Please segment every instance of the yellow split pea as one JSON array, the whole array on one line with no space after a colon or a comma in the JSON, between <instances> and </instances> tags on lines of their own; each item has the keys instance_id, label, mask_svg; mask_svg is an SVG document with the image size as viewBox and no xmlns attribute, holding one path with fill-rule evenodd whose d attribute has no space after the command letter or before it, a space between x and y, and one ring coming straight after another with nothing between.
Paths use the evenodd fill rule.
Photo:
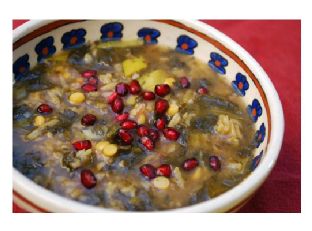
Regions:
<instances>
[{"instance_id":1,"label":"yellow split pea","mask_svg":"<svg viewBox=\"0 0 312 231\"><path fill-rule=\"evenodd\" d=\"M83 93L79 92L74 92L76 93L72 93L69 98L70 103L75 105L79 105L85 101L85 95Z\"/></svg>"}]
</instances>

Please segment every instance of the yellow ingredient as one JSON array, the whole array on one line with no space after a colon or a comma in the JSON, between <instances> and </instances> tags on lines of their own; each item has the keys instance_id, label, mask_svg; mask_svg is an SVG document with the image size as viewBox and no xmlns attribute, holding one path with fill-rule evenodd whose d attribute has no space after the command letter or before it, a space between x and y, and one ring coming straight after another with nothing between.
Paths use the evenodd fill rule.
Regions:
<instances>
[{"instance_id":1,"label":"yellow ingredient","mask_svg":"<svg viewBox=\"0 0 312 231\"><path fill-rule=\"evenodd\" d=\"M160 176L156 178L153 181L153 185L157 188L163 190L167 189L169 187L170 183L169 179L163 176Z\"/></svg>"},{"instance_id":2,"label":"yellow ingredient","mask_svg":"<svg viewBox=\"0 0 312 231\"><path fill-rule=\"evenodd\" d=\"M165 78L164 84L167 84L171 87L173 87L173 85L175 81L175 79L173 78L167 78L166 80Z\"/></svg>"},{"instance_id":3,"label":"yellow ingredient","mask_svg":"<svg viewBox=\"0 0 312 231\"><path fill-rule=\"evenodd\" d=\"M34 120L34 121L33 125L38 127L39 126L43 125L45 122L45 118L42 116L36 116Z\"/></svg>"},{"instance_id":4,"label":"yellow ingredient","mask_svg":"<svg viewBox=\"0 0 312 231\"><path fill-rule=\"evenodd\" d=\"M138 72L146 68L148 66L143 58L133 58L131 59L126 59L122 64L123 66L123 70L126 77L131 77L132 75L133 74Z\"/></svg>"},{"instance_id":5,"label":"yellow ingredient","mask_svg":"<svg viewBox=\"0 0 312 231\"><path fill-rule=\"evenodd\" d=\"M106 145L110 144L109 143L108 141L101 141L96 144L96 149L98 152L102 152Z\"/></svg>"},{"instance_id":6,"label":"yellow ingredient","mask_svg":"<svg viewBox=\"0 0 312 231\"><path fill-rule=\"evenodd\" d=\"M108 157L110 157L114 156L117 152L118 148L116 144L109 144L105 145L105 146L103 150L103 154Z\"/></svg>"},{"instance_id":7,"label":"yellow ingredient","mask_svg":"<svg viewBox=\"0 0 312 231\"><path fill-rule=\"evenodd\" d=\"M126 104L131 106L135 105L137 96L131 95L131 97L130 95L126 101Z\"/></svg>"},{"instance_id":8,"label":"yellow ingredient","mask_svg":"<svg viewBox=\"0 0 312 231\"><path fill-rule=\"evenodd\" d=\"M170 103L167 113L169 116L174 116L179 110L179 108L177 104L173 103L171 105Z\"/></svg>"},{"instance_id":9,"label":"yellow ingredient","mask_svg":"<svg viewBox=\"0 0 312 231\"><path fill-rule=\"evenodd\" d=\"M162 70L156 70L152 72L144 75L139 78L138 79L139 82L141 86L144 90L150 91L154 91L155 85L164 83L164 81L170 77L168 73Z\"/></svg>"},{"instance_id":10,"label":"yellow ingredient","mask_svg":"<svg viewBox=\"0 0 312 231\"><path fill-rule=\"evenodd\" d=\"M70 103L75 105L79 105L85 101L85 95L83 93L79 92L74 92L76 93L72 93L69 98Z\"/></svg>"},{"instance_id":11,"label":"yellow ingredient","mask_svg":"<svg viewBox=\"0 0 312 231\"><path fill-rule=\"evenodd\" d=\"M146 121L146 116L143 114L141 114L139 115L137 120L138 124L144 124Z\"/></svg>"}]
</instances>

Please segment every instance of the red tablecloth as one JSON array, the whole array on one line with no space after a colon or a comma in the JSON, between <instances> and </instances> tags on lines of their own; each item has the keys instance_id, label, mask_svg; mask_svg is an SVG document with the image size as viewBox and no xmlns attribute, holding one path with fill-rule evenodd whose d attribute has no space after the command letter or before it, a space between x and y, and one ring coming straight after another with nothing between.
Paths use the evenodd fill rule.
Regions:
<instances>
[{"instance_id":1,"label":"red tablecloth","mask_svg":"<svg viewBox=\"0 0 312 231\"><path fill-rule=\"evenodd\" d=\"M301 35L301 21L286 20L202 20L226 34L237 42L249 52L263 67L273 82L279 94L283 105L285 120L285 134L282 149L277 163L270 176L256 194L239 212L301 212L301 206L301 113ZM27 20L15 20L12 27L15 28ZM13 211L16 212L25 212L14 204L13 203Z\"/></svg>"}]
</instances>

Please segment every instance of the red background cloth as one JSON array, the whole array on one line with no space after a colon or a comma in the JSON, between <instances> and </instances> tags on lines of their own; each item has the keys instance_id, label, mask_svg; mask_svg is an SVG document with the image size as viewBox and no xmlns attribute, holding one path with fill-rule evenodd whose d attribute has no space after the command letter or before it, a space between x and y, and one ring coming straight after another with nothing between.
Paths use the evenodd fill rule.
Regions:
<instances>
[{"instance_id":1,"label":"red background cloth","mask_svg":"<svg viewBox=\"0 0 312 231\"><path fill-rule=\"evenodd\" d=\"M282 101L285 119L285 133L281 152L275 167L269 177L255 195L239 212L301 212L301 22L298 20L201 20L218 29L233 39L248 51L260 64L266 71L273 83ZM15 28L28 20L13 20L13 28ZM24 211L13 203L13 212L24 212Z\"/></svg>"}]
</instances>

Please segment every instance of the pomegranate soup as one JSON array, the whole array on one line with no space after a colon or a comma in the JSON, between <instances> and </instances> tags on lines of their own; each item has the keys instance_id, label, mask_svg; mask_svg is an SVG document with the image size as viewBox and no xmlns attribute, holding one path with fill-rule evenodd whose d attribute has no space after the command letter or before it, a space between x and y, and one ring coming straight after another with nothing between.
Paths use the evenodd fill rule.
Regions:
<instances>
[{"instance_id":1,"label":"pomegranate soup","mask_svg":"<svg viewBox=\"0 0 312 231\"><path fill-rule=\"evenodd\" d=\"M139 41L116 41L112 42L95 42L62 52L43 60L33 68L22 78L14 84L13 105L14 146L13 163L15 168L34 182L58 194L80 202L92 205L120 210L142 211L161 210L183 207L209 200L229 190L247 177L251 171L253 152L256 146L254 139L255 130L252 120L239 96L221 75L216 74L211 66L194 57L160 45L145 45ZM217 67L221 65L217 60L213 65Z\"/></svg>"}]
</instances>

